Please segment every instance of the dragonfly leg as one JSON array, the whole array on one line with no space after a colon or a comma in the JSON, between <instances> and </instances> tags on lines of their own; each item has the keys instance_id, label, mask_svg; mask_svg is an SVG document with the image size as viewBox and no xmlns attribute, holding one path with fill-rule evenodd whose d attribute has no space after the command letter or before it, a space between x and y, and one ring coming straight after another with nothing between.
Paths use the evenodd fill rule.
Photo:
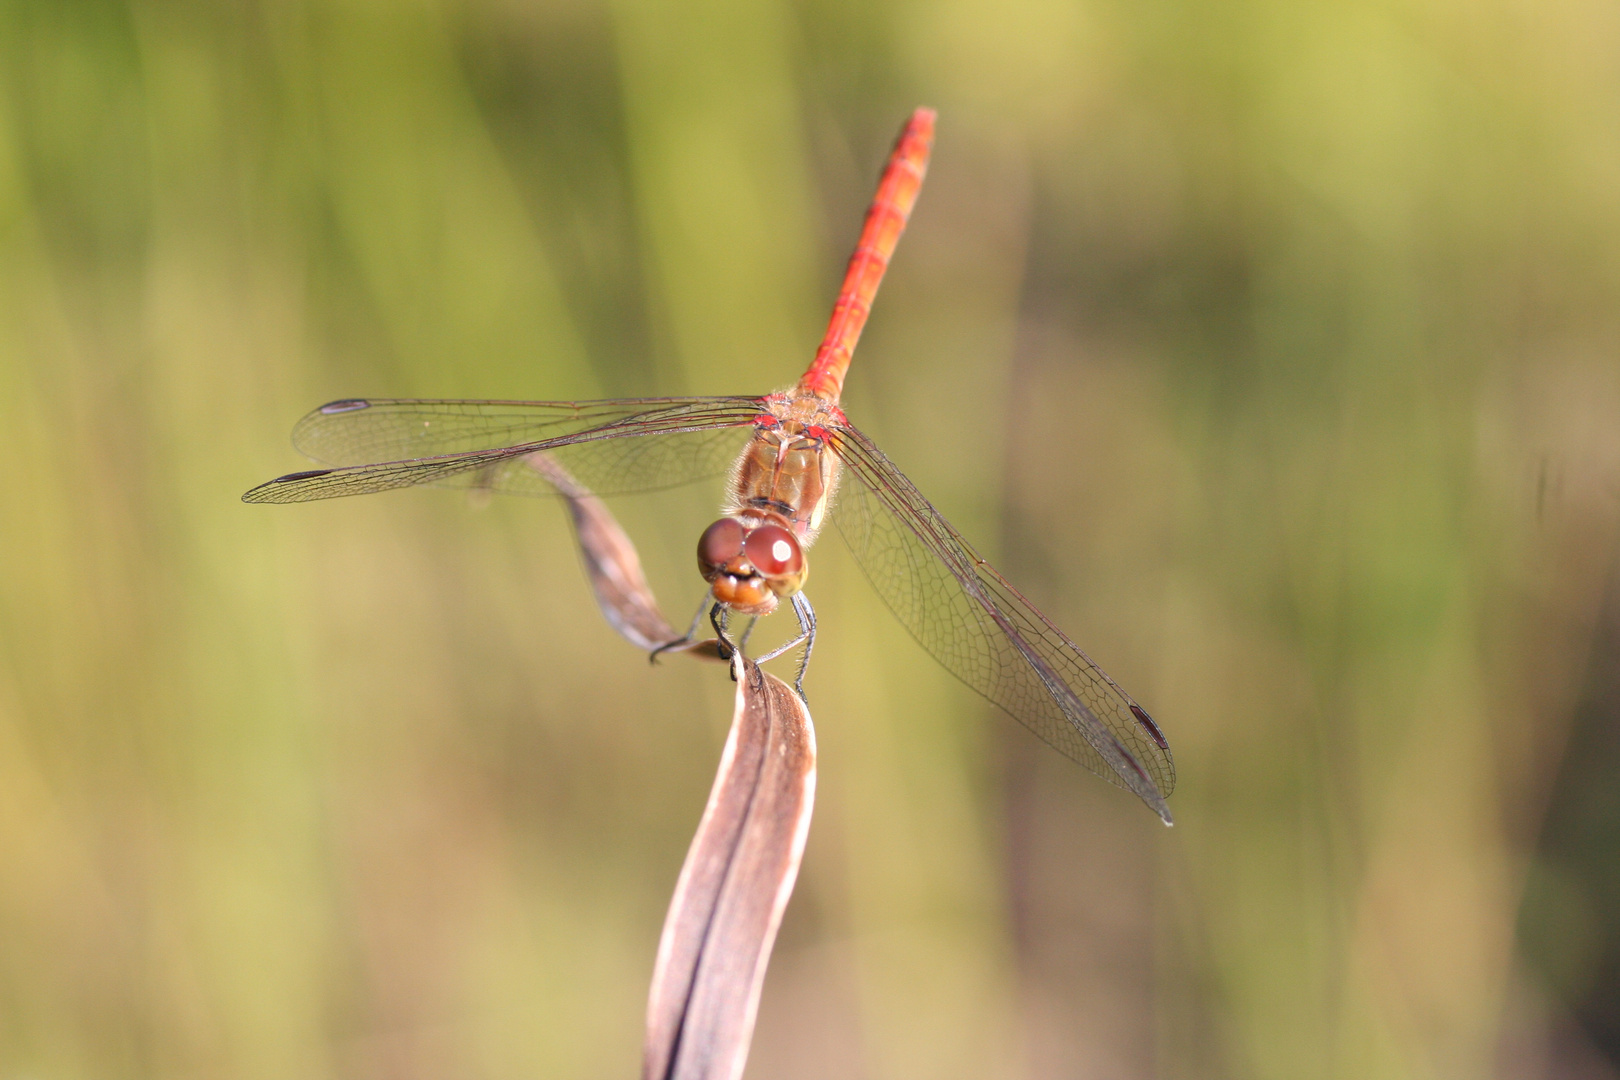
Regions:
<instances>
[{"instance_id":1,"label":"dragonfly leg","mask_svg":"<svg viewBox=\"0 0 1620 1080\"><path fill-rule=\"evenodd\" d=\"M737 647L729 639L726 627L731 610L725 605L717 602L709 609L709 619L717 635L719 656L723 660L730 660Z\"/></svg>"},{"instance_id":2,"label":"dragonfly leg","mask_svg":"<svg viewBox=\"0 0 1620 1080\"><path fill-rule=\"evenodd\" d=\"M745 649L749 639L758 623L758 616L751 616L747 625L744 631L737 642L737 646L741 649Z\"/></svg>"},{"instance_id":3,"label":"dragonfly leg","mask_svg":"<svg viewBox=\"0 0 1620 1080\"><path fill-rule=\"evenodd\" d=\"M816 633L816 617L812 606L803 592L793 594L792 602L805 636L804 649L800 657L795 679L795 689L802 702L808 705L803 686L803 680L814 644Z\"/></svg>"},{"instance_id":4,"label":"dragonfly leg","mask_svg":"<svg viewBox=\"0 0 1620 1080\"><path fill-rule=\"evenodd\" d=\"M710 602L710 596L706 593L700 602L687 631L681 636L663 644L652 650L649 654L649 663L656 664L660 655L665 652L691 643L695 638L699 627L708 609Z\"/></svg>"},{"instance_id":5,"label":"dragonfly leg","mask_svg":"<svg viewBox=\"0 0 1620 1080\"><path fill-rule=\"evenodd\" d=\"M798 664L794 686L801 700L807 702L803 687L803 680L813 646L816 632L816 619L813 608L803 592L792 594L791 603L802 633L757 659L755 663L762 663L788 652L803 643L804 649Z\"/></svg>"},{"instance_id":6,"label":"dragonfly leg","mask_svg":"<svg viewBox=\"0 0 1620 1080\"><path fill-rule=\"evenodd\" d=\"M729 663L733 658L741 653L741 645L732 642L726 629L732 609L717 601L709 611L709 617L717 636L717 652L720 659ZM731 678L735 682L738 677L738 666L734 663L730 663ZM752 622L748 630L752 630Z\"/></svg>"}]
</instances>

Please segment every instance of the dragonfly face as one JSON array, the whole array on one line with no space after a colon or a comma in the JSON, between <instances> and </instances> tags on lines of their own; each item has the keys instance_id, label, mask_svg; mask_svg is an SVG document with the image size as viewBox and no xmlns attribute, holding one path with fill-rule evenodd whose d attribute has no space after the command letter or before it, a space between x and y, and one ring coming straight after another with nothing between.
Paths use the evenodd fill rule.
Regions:
<instances>
[{"instance_id":1,"label":"dragonfly face","mask_svg":"<svg viewBox=\"0 0 1620 1080\"><path fill-rule=\"evenodd\" d=\"M800 591L808 571L802 549L781 514L765 513L720 518L703 532L698 545L698 565L716 600L743 615L767 615L776 609L779 598Z\"/></svg>"}]
</instances>

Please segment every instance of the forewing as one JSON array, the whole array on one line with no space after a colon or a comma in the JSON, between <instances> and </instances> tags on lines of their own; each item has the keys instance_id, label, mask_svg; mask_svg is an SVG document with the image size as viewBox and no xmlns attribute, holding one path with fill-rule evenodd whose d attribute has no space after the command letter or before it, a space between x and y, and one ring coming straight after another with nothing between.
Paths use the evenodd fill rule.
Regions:
<instances>
[{"instance_id":1,"label":"forewing","mask_svg":"<svg viewBox=\"0 0 1620 1080\"><path fill-rule=\"evenodd\" d=\"M750 426L763 407L757 397L577 402L517 402L350 400L331 403L301 419L294 431L294 445L310 456L338 467L290 474L254 488L243 497L247 502L298 502L426 484L526 494L554 494L554 490L524 460L530 453L549 452L586 486L603 495L658 489L723 474L746 440L738 429Z\"/></svg>"},{"instance_id":2,"label":"forewing","mask_svg":"<svg viewBox=\"0 0 1620 1080\"><path fill-rule=\"evenodd\" d=\"M1169 823L1164 799L1176 784L1173 759L1152 719L1093 662L975 551L864 434L851 427L840 427L833 439L846 471L832 512L836 524L875 589L914 638L955 676L1017 719L1042 740L1104 778L1133 791Z\"/></svg>"}]
</instances>

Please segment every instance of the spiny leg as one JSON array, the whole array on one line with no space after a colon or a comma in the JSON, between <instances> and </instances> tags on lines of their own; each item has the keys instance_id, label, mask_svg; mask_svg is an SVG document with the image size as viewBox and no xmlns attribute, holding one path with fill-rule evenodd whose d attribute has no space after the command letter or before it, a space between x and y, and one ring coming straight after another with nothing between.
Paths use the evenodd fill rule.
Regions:
<instances>
[{"instance_id":1,"label":"spiny leg","mask_svg":"<svg viewBox=\"0 0 1620 1080\"><path fill-rule=\"evenodd\" d=\"M803 681L816 637L816 616L807 596L802 592L793 594L792 603L805 637L804 649L800 657L795 678L795 688L802 702L808 705L803 686Z\"/></svg>"},{"instance_id":2,"label":"spiny leg","mask_svg":"<svg viewBox=\"0 0 1620 1080\"><path fill-rule=\"evenodd\" d=\"M794 686L801 700L807 702L803 687L803 680L815 638L816 620L813 608L803 592L792 594L791 603L801 631L799 635L756 660L760 664L781 655L803 643L804 647L797 669Z\"/></svg>"},{"instance_id":3,"label":"spiny leg","mask_svg":"<svg viewBox=\"0 0 1620 1080\"><path fill-rule=\"evenodd\" d=\"M721 603L717 602L709 609L709 619L717 635L719 656L723 660L730 660L737 648L728 637L726 626L730 613L730 608Z\"/></svg>"},{"instance_id":4,"label":"spiny leg","mask_svg":"<svg viewBox=\"0 0 1620 1080\"><path fill-rule=\"evenodd\" d=\"M649 663L655 664L662 653L691 643L695 638L699 627L707 611L710 601L710 594L706 593L700 602L687 631L680 637L667 642L651 651L649 655Z\"/></svg>"},{"instance_id":5,"label":"spiny leg","mask_svg":"<svg viewBox=\"0 0 1620 1080\"><path fill-rule=\"evenodd\" d=\"M717 651L720 659L728 662L732 681L737 682L739 667L734 661L736 657L743 655L740 645L732 642L728 635L727 626L731 612L729 607L717 601L709 611L709 618L717 636Z\"/></svg>"}]
</instances>

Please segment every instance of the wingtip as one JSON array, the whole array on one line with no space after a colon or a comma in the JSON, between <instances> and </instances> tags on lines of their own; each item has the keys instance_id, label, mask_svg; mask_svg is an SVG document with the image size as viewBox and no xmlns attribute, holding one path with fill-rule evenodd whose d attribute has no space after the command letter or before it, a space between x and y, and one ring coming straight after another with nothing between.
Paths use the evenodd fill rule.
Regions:
<instances>
[{"instance_id":1,"label":"wingtip","mask_svg":"<svg viewBox=\"0 0 1620 1080\"><path fill-rule=\"evenodd\" d=\"M241 497L243 502L252 504L290 501L286 499L269 497L281 485L291 482L306 480L330 474L336 470L328 468L302 471L280 476L251 489Z\"/></svg>"},{"instance_id":2,"label":"wingtip","mask_svg":"<svg viewBox=\"0 0 1620 1080\"><path fill-rule=\"evenodd\" d=\"M1164 798L1156 791L1149 793L1138 791L1138 795L1142 800L1161 820L1166 827L1172 827L1174 823L1171 812Z\"/></svg>"}]
</instances>

